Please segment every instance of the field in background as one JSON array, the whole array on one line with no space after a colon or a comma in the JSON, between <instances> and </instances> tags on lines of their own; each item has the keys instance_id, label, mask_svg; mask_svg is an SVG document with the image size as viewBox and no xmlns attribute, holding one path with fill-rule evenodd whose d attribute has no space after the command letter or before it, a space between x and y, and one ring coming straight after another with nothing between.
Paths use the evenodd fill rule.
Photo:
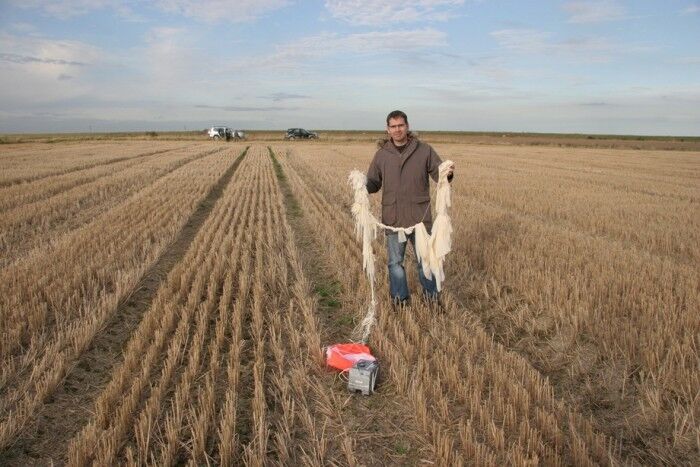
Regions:
<instances>
[{"instance_id":1,"label":"field in background","mask_svg":"<svg viewBox=\"0 0 700 467\"><path fill-rule=\"evenodd\" d=\"M280 133L253 133L249 141L232 143L200 141L194 135L126 135L118 141L78 137L0 145L0 463L142 464L388 464L495 465L696 464L700 459L700 322L700 152L638 149L657 145L691 149L700 141L600 139L572 136L427 133L423 137L458 166L453 188L453 251L448 259L444 311L417 300L405 312L396 312L384 295L370 343L383 365L379 393L369 398L347 396L343 381L322 367L321 346L346 339L366 309L368 290L349 212L351 196L345 181L351 168L367 169L379 133L322 132L320 142L283 142ZM379 266L386 261L381 241L375 245ZM379 291L387 290L386 277L379 273ZM408 267L410 283L416 291L415 271Z\"/></svg>"},{"instance_id":2,"label":"field in background","mask_svg":"<svg viewBox=\"0 0 700 467\"><path fill-rule=\"evenodd\" d=\"M601 148L614 149L658 150L679 150L700 151L700 137L666 136L608 135L560 134L497 132L468 132L418 131L421 138L432 143L440 143L500 145L516 145ZM12 134L0 135L0 144L14 144L43 142L48 143L90 141L207 141L206 131L188 131L158 132L145 132L52 134ZM333 143L364 142L375 142L387 134L381 131L361 131L319 130L319 142ZM247 131L248 141L263 142L267 141L284 140L285 130Z\"/></svg>"}]
</instances>

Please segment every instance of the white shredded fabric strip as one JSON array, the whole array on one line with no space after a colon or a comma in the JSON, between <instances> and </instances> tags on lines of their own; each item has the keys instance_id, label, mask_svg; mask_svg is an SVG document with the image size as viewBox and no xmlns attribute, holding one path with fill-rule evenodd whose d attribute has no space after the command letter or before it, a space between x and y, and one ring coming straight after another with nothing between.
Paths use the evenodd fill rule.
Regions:
<instances>
[{"instance_id":1,"label":"white shredded fabric strip","mask_svg":"<svg viewBox=\"0 0 700 467\"><path fill-rule=\"evenodd\" d=\"M367 314L353 333L353 338L366 343L376 319L375 274L374 255L371 243L375 239L379 228L397 232L400 242L406 242L407 236L415 232L416 253L424 274L429 279L435 277L438 292L440 291L445 278L443 267L445 257L451 250L452 225L448 210L451 205L451 188L446 175L455 167L452 161L448 160L440 163L437 191L435 198L436 217L433 223L432 234L428 235L426 227L422 222L408 228L400 228L384 225L371 213L368 193L366 187L367 179L364 173L354 169L349 175L348 181L354 192L354 202L351 209L355 224L355 231L357 238L362 240L363 268L370 283L371 296Z\"/></svg>"}]
</instances>

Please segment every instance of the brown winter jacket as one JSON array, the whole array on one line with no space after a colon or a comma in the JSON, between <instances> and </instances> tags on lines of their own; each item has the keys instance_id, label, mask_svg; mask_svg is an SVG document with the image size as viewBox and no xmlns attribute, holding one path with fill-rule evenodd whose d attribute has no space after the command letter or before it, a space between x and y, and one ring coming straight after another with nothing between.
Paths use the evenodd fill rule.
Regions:
<instances>
[{"instance_id":1,"label":"brown winter jacket","mask_svg":"<svg viewBox=\"0 0 700 467\"><path fill-rule=\"evenodd\" d=\"M394 227L410 227L423 221L429 232L432 225L432 216L430 208L429 175L437 182L439 174L439 166L442 161L432 147L414 137L410 137L406 147L401 154L390 140L382 142L369 167L367 174L367 189L369 193L374 193L383 188L382 201L382 223Z\"/></svg>"}]
</instances>

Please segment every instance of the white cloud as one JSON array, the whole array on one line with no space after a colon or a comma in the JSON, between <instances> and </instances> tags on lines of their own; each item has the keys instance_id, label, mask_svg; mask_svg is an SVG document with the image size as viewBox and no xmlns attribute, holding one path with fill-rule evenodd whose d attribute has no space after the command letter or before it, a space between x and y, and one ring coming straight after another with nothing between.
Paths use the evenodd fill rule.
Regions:
<instances>
[{"instance_id":1,"label":"white cloud","mask_svg":"<svg viewBox=\"0 0 700 467\"><path fill-rule=\"evenodd\" d=\"M682 11L683 14L695 14L700 13L700 5L696 4L689 6Z\"/></svg>"},{"instance_id":2,"label":"white cloud","mask_svg":"<svg viewBox=\"0 0 700 467\"><path fill-rule=\"evenodd\" d=\"M75 97L85 92L86 87L83 79L102 58L100 49L78 41L54 40L38 37L0 34L0 101L5 109L17 109L21 107L31 107L38 104Z\"/></svg>"},{"instance_id":3,"label":"white cloud","mask_svg":"<svg viewBox=\"0 0 700 467\"><path fill-rule=\"evenodd\" d=\"M385 25L390 24L435 21L445 21L454 15L455 8L464 4L464 0L387 0L380 2L369 0L325 0L325 6L334 18L356 25Z\"/></svg>"},{"instance_id":4,"label":"white cloud","mask_svg":"<svg viewBox=\"0 0 700 467\"><path fill-rule=\"evenodd\" d=\"M84 66L98 60L101 56L100 50L93 46L79 41L67 40L54 40L32 36L19 36L8 34L0 34L0 61L20 66L27 72L42 74L48 77L55 77L68 72L75 73L75 67Z\"/></svg>"},{"instance_id":5,"label":"white cloud","mask_svg":"<svg viewBox=\"0 0 700 467\"><path fill-rule=\"evenodd\" d=\"M423 50L446 45L446 33L431 28L425 29L360 33L345 35L341 35L334 33L328 33L307 37L278 47L276 52L267 56L251 58L238 64L237 68L295 68L307 61L329 56L347 54L366 54L407 53L417 50Z\"/></svg>"},{"instance_id":6,"label":"white cloud","mask_svg":"<svg viewBox=\"0 0 700 467\"><path fill-rule=\"evenodd\" d=\"M608 62L616 55L647 52L656 50L659 46L633 45L627 45L613 42L604 37L589 37L573 38L557 41L552 38L552 34L545 31L529 29L505 29L491 32L490 34L502 47L519 53L553 55L565 56L579 61L590 62Z\"/></svg>"},{"instance_id":7,"label":"white cloud","mask_svg":"<svg viewBox=\"0 0 700 467\"><path fill-rule=\"evenodd\" d=\"M285 7L290 3L286 0L206 0L202 1L196 0L158 0L156 4L162 9L166 11L209 22L229 21L234 22L241 22L253 20L267 13Z\"/></svg>"},{"instance_id":8,"label":"white cloud","mask_svg":"<svg viewBox=\"0 0 700 467\"><path fill-rule=\"evenodd\" d=\"M128 2L116 2L112 0L8 0L17 7L35 10L45 15L62 19L67 19L85 14L96 10L105 9L111 9L121 14L128 16L132 14Z\"/></svg>"},{"instance_id":9,"label":"white cloud","mask_svg":"<svg viewBox=\"0 0 700 467\"><path fill-rule=\"evenodd\" d=\"M623 7L617 1L611 0L603 0L601 1L572 1L565 4L563 8L571 15L568 22L573 23L592 23L624 19L625 12Z\"/></svg>"},{"instance_id":10,"label":"white cloud","mask_svg":"<svg viewBox=\"0 0 700 467\"><path fill-rule=\"evenodd\" d=\"M249 21L255 19L264 14L289 5L289 0L158 0L154 2L141 2L137 0L130 0L118 2L113 0L8 0L16 7L35 10L41 14L62 19L66 19L87 14L94 11L108 9L113 11L123 18L131 20L141 20L138 12L151 5L164 11L208 22L226 21L237 22Z\"/></svg>"},{"instance_id":11,"label":"white cloud","mask_svg":"<svg viewBox=\"0 0 700 467\"><path fill-rule=\"evenodd\" d=\"M154 101L185 101L198 98L207 90L200 83L207 74L201 71L211 69L210 57L197 47L198 36L187 28L153 28L147 32L140 45L119 51L104 50L78 41L54 40L31 36L0 35L0 100L5 108L32 110L61 102L63 108L82 116L89 109L94 110L90 103L98 103L99 111L116 107L115 103L126 99L141 100L144 106L151 107ZM128 110L122 109L117 112L136 112L133 105Z\"/></svg>"}]
</instances>

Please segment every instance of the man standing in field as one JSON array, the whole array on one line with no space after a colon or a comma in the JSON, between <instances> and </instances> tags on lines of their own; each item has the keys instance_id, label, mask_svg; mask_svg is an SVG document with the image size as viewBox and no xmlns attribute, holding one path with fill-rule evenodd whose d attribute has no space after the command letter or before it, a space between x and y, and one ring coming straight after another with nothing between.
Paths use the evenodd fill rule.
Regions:
<instances>
[{"instance_id":1,"label":"man standing in field","mask_svg":"<svg viewBox=\"0 0 700 467\"><path fill-rule=\"evenodd\" d=\"M411 134L406 114L398 109L388 114L386 119L388 138L379 143L379 147L368 169L366 186L368 193L374 193L382 189L382 223L389 226L407 228L423 222L429 234L432 226L432 216L430 207L429 176L438 182L440 158L430 145L422 142ZM387 250L391 297L395 304L407 305L410 299L405 270L403 264L407 242L401 242L398 233L387 230ZM424 297L437 302L438 294L435 277L427 279L418 263L419 280L423 288ZM405 236L411 242L415 253L415 234ZM447 179L451 182L454 173L450 170Z\"/></svg>"}]
</instances>

